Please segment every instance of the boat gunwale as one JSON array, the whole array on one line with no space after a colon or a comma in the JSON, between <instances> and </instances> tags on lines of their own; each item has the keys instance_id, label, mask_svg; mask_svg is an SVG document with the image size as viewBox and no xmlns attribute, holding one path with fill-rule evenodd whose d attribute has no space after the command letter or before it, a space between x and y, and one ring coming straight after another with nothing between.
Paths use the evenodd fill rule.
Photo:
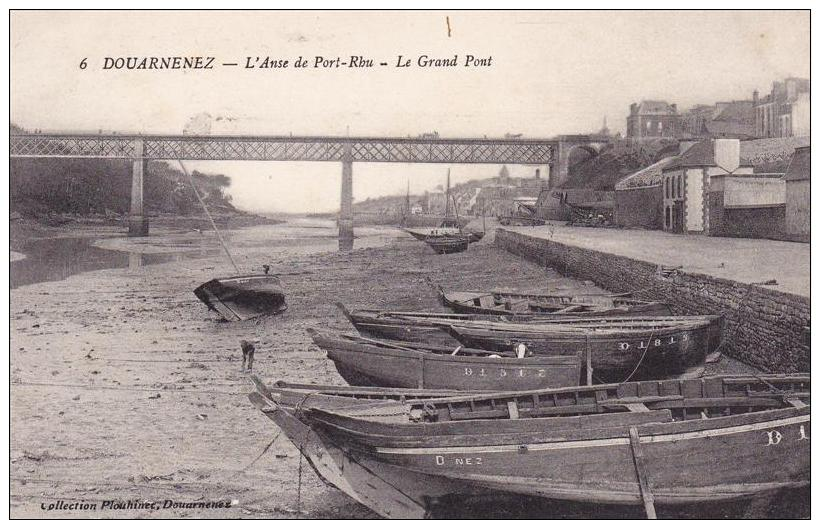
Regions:
<instances>
[{"instance_id":1,"label":"boat gunwale","mask_svg":"<svg viewBox=\"0 0 820 520\"><path fill-rule=\"evenodd\" d=\"M347 414L360 410L356 408L334 411L318 408L307 408L302 410L311 424L320 423L331 429L341 432L369 448L453 448L460 447L471 448L507 446L518 448L522 445L621 439L623 444L628 444L630 424L607 427L587 428L580 424L573 429L568 428L545 432L551 423L560 423L567 419L578 419L582 417L547 417L507 419L482 419L424 423L383 423ZM795 419L794 423L810 422L810 406L802 408L784 407L722 416L675 421L654 421L635 424L641 437L659 437L685 434L714 435L707 432ZM499 421L505 422L504 426L522 424L539 430L518 432L506 431L499 433ZM619 411L603 414L608 416L619 415L623 418L633 417L637 419L646 412ZM488 426L489 433L463 433ZM357 425L358 430L329 421L336 419L349 426ZM669 412L670 408L661 408L650 412ZM660 417L662 413L644 415L642 417ZM590 414L585 417L601 416L599 414Z\"/></svg>"},{"instance_id":2,"label":"boat gunwale","mask_svg":"<svg viewBox=\"0 0 820 520\"><path fill-rule=\"evenodd\" d=\"M336 350L355 351L362 354L373 354L388 355L406 359L417 360L422 357L431 362L451 363L502 364L533 366L564 366L569 367L582 365L581 355L563 355L533 356L521 358L511 356L489 357L491 355L499 355L499 352L479 349L465 349L479 352L467 354L452 354L436 353L427 351L423 352L424 346L419 346L417 350L410 347L388 346L387 342L380 344L367 344L344 338L334 338L324 335L318 335L314 337L314 344L327 351L328 357L334 360L330 354L330 350ZM343 346L338 344L334 345L330 348L317 342L316 337L321 337L330 342L343 342L347 344ZM452 350L464 351L465 348ZM368 352L364 350L378 351L380 352ZM484 353L488 357L479 357Z\"/></svg>"},{"instance_id":3,"label":"boat gunwale","mask_svg":"<svg viewBox=\"0 0 820 520\"><path fill-rule=\"evenodd\" d=\"M648 386L669 384L676 382L700 382L704 387L711 383L719 382L725 385L760 384L788 384L811 383L811 377L809 373L776 373L772 374L751 375L747 374L714 376L693 379L662 379L634 382L597 384L590 386L585 385L517 391L512 390L506 391L484 392L469 391L465 392L453 391L457 395L434 399L432 404L445 403L449 401L456 402L463 402L469 400L480 400L501 399L539 395L590 393L607 390L616 390L628 386ZM335 390L354 389L358 387L344 386L298 385L299 391L306 393L316 393L309 390L316 388ZM377 387L364 387L375 395L401 393L414 389L381 388ZM296 388L287 386L288 382L280 381L276 383L278 388ZM268 391L269 387L260 382Z\"/></svg>"}]
</instances>

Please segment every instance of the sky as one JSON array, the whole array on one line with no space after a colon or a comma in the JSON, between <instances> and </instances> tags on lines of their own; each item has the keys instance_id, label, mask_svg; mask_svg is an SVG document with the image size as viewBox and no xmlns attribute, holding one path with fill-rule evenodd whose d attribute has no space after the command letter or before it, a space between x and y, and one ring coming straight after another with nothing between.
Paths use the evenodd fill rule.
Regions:
<instances>
[{"instance_id":1,"label":"sky","mask_svg":"<svg viewBox=\"0 0 820 520\"><path fill-rule=\"evenodd\" d=\"M444 137L501 136L509 132L536 138L600 130L604 116L611 130L624 132L629 105L642 99L664 99L684 109L695 104L749 98L754 88L766 94L774 81L790 76L809 77L809 16L807 11L761 11L473 12L451 11L421 12L60 12L14 11L11 16L11 121L30 130L179 134L193 118L209 120L212 134L374 135L404 136L436 131ZM254 211L327 211L339 208L341 163L191 162L191 169L228 174L232 179L231 193L237 206ZM354 198L404 193L409 179L412 194L443 185L448 165L354 164ZM213 70L102 70L105 57L213 56L216 63L237 62L237 67L218 66ZM376 68L313 68L315 56L346 60L355 55L375 60ZM495 175L500 166L452 165L452 182ZM245 69L246 57L288 59L288 69ZM434 58L459 58L458 67L420 68L415 60L424 55ZM464 67L467 54L492 60L490 67ZM533 167L510 166L512 175L533 175ZM292 68L299 55L310 61L307 69ZM399 56L412 59L412 67L395 68Z\"/></svg>"}]
</instances>

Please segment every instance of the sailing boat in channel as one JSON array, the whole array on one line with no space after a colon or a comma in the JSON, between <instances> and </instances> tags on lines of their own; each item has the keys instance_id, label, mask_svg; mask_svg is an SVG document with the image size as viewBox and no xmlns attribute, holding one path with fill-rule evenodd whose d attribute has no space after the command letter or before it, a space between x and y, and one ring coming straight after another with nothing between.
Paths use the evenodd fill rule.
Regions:
<instances>
[{"instance_id":1,"label":"sailing boat in channel","mask_svg":"<svg viewBox=\"0 0 820 520\"><path fill-rule=\"evenodd\" d=\"M457 209L454 198L450 193L450 171L448 168L445 196L445 213L437 228L411 228L403 227L402 229L415 238L425 242L440 254L454 253L466 250L468 244L481 240L485 233L477 231L466 231L462 229L457 213ZM452 197L455 216L450 214L450 203ZM408 187L408 210L409 208L409 185Z\"/></svg>"}]
</instances>

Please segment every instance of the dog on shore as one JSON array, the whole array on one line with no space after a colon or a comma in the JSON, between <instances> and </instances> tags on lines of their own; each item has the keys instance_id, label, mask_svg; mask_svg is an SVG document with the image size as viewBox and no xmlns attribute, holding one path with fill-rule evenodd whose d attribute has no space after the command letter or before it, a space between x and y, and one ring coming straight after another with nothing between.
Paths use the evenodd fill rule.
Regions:
<instances>
[{"instance_id":1,"label":"dog on shore","mask_svg":"<svg viewBox=\"0 0 820 520\"><path fill-rule=\"evenodd\" d=\"M255 346L258 341L254 340L241 340L241 348L243 357L242 362L242 372L252 372L252 368L255 350Z\"/></svg>"}]
</instances>

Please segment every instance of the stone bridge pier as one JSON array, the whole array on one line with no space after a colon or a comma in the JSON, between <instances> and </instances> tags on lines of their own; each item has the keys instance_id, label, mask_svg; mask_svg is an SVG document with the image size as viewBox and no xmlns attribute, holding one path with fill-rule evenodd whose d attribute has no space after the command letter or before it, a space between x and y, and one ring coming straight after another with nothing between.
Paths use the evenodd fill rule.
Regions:
<instances>
[{"instance_id":1,"label":"stone bridge pier","mask_svg":"<svg viewBox=\"0 0 820 520\"><path fill-rule=\"evenodd\" d=\"M351 248L354 237L353 194L352 193L353 182L352 157L352 145L349 143L345 143L343 151L340 206L338 221L339 239L340 243L345 245L349 244Z\"/></svg>"},{"instance_id":2,"label":"stone bridge pier","mask_svg":"<svg viewBox=\"0 0 820 520\"><path fill-rule=\"evenodd\" d=\"M137 158L133 160L132 169L132 182L131 191L130 212L128 218L128 236L135 237L148 236L149 230L149 224L148 219L144 214L144 175L147 170L148 161L144 157L144 142L140 139L135 141L135 154Z\"/></svg>"}]
</instances>

